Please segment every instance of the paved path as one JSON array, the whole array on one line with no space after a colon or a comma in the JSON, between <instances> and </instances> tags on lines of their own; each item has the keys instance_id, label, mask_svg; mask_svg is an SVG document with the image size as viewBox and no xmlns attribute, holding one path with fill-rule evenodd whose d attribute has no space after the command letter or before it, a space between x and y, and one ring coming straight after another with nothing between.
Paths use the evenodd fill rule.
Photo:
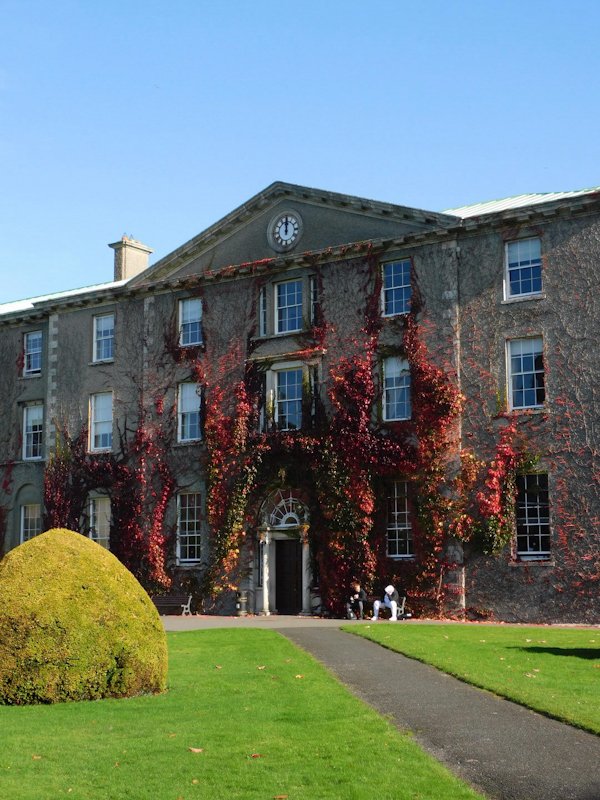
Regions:
<instances>
[{"instance_id":1,"label":"paved path","mask_svg":"<svg viewBox=\"0 0 600 800\"><path fill-rule=\"evenodd\" d=\"M411 730L422 747L469 783L490 797L499 800L600 800L600 738L544 717L515 704L469 686L426 665L339 630L340 621L281 617L258 618L164 617L167 630L182 630L206 627L246 627L252 625L279 631L318 659L358 696L389 718L401 730Z\"/></svg>"}]
</instances>

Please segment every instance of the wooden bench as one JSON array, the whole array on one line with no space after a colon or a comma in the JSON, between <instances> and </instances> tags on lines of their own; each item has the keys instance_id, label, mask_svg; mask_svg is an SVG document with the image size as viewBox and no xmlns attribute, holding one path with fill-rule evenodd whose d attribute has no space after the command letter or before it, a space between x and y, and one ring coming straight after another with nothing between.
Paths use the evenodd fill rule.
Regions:
<instances>
[{"instance_id":1,"label":"wooden bench","mask_svg":"<svg viewBox=\"0 0 600 800\"><path fill-rule=\"evenodd\" d=\"M160 615L175 614L180 608L182 616L191 614L191 608L192 594L182 593L172 593L167 595L152 595L151 598Z\"/></svg>"}]
</instances>

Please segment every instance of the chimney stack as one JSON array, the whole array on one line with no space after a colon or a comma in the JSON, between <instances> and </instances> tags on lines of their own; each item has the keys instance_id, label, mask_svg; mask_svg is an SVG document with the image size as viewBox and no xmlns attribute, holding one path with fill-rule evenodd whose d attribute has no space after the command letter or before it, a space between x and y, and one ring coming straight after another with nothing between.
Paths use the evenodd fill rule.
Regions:
<instances>
[{"instance_id":1,"label":"chimney stack","mask_svg":"<svg viewBox=\"0 0 600 800\"><path fill-rule=\"evenodd\" d=\"M114 260L114 280L117 281L125 279L129 279L140 273L148 267L149 254L154 251L142 243L124 234L120 241L107 245L115 251Z\"/></svg>"}]
</instances>

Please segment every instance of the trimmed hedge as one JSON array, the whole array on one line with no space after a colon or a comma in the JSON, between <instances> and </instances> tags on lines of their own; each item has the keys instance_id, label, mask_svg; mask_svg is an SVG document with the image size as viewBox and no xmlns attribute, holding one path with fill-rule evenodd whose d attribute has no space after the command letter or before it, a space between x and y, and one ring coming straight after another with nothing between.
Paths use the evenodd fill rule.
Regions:
<instances>
[{"instance_id":1,"label":"trimmed hedge","mask_svg":"<svg viewBox=\"0 0 600 800\"><path fill-rule=\"evenodd\" d=\"M167 663L166 637L158 614L148 595L133 575L109 552L81 534L62 529L53 529L34 538L11 551L0 562L0 704L19 705L130 696L164 691L166 687Z\"/></svg>"}]
</instances>

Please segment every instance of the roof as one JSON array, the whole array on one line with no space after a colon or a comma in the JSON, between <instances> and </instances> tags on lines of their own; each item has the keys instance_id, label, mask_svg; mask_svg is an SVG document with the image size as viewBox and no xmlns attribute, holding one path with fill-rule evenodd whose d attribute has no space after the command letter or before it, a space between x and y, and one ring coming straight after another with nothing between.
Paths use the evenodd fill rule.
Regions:
<instances>
[{"instance_id":1,"label":"roof","mask_svg":"<svg viewBox=\"0 0 600 800\"><path fill-rule=\"evenodd\" d=\"M95 293L109 289L118 288L127 283L129 279L116 281L84 287L26 299L0 304L0 316L23 313L33 310L39 306L61 302L90 293Z\"/></svg>"},{"instance_id":2,"label":"roof","mask_svg":"<svg viewBox=\"0 0 600 800\"><path fill-rule=\"evenodd\" d=\"M600 187L564 192L544 193L524 194L498 200L488 201L446 210L443 214L456 216L462 219L472 217L500 212L519 208L575 198L586 195L600 193Z\"/></svg>"}]
</instances>

